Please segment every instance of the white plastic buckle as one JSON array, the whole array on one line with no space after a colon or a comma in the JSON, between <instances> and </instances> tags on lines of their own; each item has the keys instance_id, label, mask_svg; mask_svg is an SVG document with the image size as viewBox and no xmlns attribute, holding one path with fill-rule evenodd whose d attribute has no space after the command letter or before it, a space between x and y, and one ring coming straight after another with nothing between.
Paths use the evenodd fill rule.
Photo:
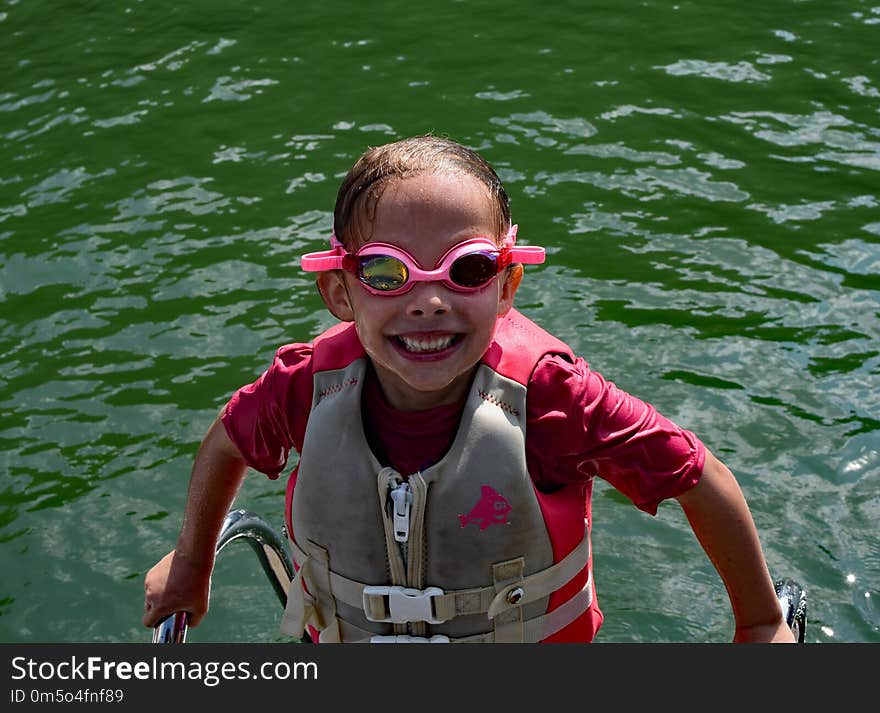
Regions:
<instances>
[{"instance_id":1,"label":"white plastic buckle","mask_svg":"<svg viewBox=\"0 0 880 713\"><path fill-rule=\"evenodd\" d=\"M432 624L438 624L446 621L435 616L432 604L432 597L444 595L444 591L437 587L431 587L421 590L399 586L365 586L363 592L364 611L368 620L376 622L406 623L411 622L424 622ZM370 614L369 598L374 596L387 597L389 602L385 608L388 617L382 618L373 618Z\"/></svg>"},{"instance_id":2,"label":"white plastic buckle","mask_svg":"<svg viewBox=\"0 0 880 713\"><path fill-rule=\"evenodd\" d=\"M429 639L423 636L411 636L408 634L399 634L396 636L370 636L370 644L449 644L449 637L441 634L436 634Z\"/></svg>"},{"instance_id":3,"label":"white plastic buckle","mask_svg":"<svg viewBox=\"0 0 880 713\"><path fill-rule=\"evenodd\" d=\"M432 644L437 643L450 643L449 637L444 635L434 635L429 638L406 635L397 635L381 636L377 635L370 638L370 643L428 643Z\"/></svg>"}]
</instances>

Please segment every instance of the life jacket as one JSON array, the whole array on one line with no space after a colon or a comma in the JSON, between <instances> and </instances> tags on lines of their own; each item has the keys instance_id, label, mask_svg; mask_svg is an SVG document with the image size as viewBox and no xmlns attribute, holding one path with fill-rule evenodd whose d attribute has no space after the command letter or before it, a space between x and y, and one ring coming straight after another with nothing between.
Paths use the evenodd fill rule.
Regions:
<instances>
[{"instance_id":1,"label":"life jacket","mask_svg":"<svg viewBox=\"0 0 880 713\"><path fill-rule=\"evenodd\" d=\"M513 309L498 321L492 343L476 369L454 442L438 463L406 477L380 464L368 446L361 418L361 393L368 361L352 324L340 324L313 340L314 394L299 464L288 488L288 527L297 572L291 584L281 630L299 639L307 624L322 642L501 642L590 641L601 622L591 575L589 483L574 483L549 492L538 491L527 471L525 449L527 383L539 359L550 352L574 359L570 348Z\"/></svg>"}]
</instances>

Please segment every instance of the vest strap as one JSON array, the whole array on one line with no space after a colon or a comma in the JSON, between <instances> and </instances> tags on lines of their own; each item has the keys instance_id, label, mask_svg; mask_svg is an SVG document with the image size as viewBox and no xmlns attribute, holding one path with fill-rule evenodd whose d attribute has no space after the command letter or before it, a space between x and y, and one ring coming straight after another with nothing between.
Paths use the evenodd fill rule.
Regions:
<instances>
[{"instance_id":1,"label":"vest strap","mask_svg":"<svg viewBox=\"0 0 880 713\"><path fill-rule=\"evenodd\" d=\"M505 609L490 617L494 627L494 642L499 643L523 643L524 636L523 610L519 605ZM494 588L498 591L504 591L511 586L518 588L512 591L522 592L524 581L523 576L525 561L523 557L492 565Z\"/></svg>"},{"instance_id":2,"label":"vest strap","mask_svg":"<svg viewBox=\"0 0 880 713\"><path fill-rule=\"evenodd\" d=\"M590 551L589 531L586 527L584 538L567 556L552 566L528 576L519 581L514 581L498 591L488 608L488 618L494 618L504 611L535 601L556 591L569 581L588 564Z\"/></svg>"},{"instance_id":3,"label":"vest strap","mask_svg":"<svg viewBox=\"0 0 880 713\"><path fill-rule=\"evenodd\" d=\"M522 642L527 643L537 643L548 638L564 628L586 612L592 602L592 579L590 576L581 590L567 601L547 614L522 622ZM374 633L342 620L340 623L344 641L359 643L375 643L386 641L391 637L379 637ZM494 630L486 633L457 638L448 637L448 642L456 644L475 643L498 643L502 641ZM430 639L439 640L436 635Z\"/></svg>"},{"instance_id":4,"label":"vest strap","mask_svg":"<svg viewBox=\"0 0 880 713\"><path fill-rule=\"evenodd\" d=\"M557 563L543 570L506 584L499 590L492 586L446 592L430 596L434 622L442 622L461 615L486 613L491 619L503 612L550 595L559 589L588 565L590 552L589 532L586 528L584 537L577 547ZM334 598L350 606L363 609L371 620L379 621L390 618L388 598L381 593L371 594L364 589L372 586L345 577L329 570L329 586ZM305 562L311 557L291 540L295 560Z\"/></svg>"},{"instance_id":5,"label":"vest strap","mask_svg":"<svg viewBox=\"0 0 880 713\"><path fill-rule=\"evenodd\" d=\"M333 643L342 641L339 622L336 611L336 601L331 588L331 572L329 568L329 556L326 550L312 542L308 543L311 552L304 551L290 538L295 562L301 563L288 589L288 598L280 626L281 632L301 639L307 624L319 630L319 641ZM310 585L315 591L316 598L305 589Z\"/></svg>"},{"instance_id":6,"label":"vest strap","mask_svg":"<svg viewBox=\"0 0 880 713\"><path fill-rule=\"evenodd\" d=\"M526 631L527 641L541 641L558 632L586 612L592 602L592 577L590 573L585 584L578 593L552 611L540 617L526 622L527 632Z\"/></svg>"},{"instance_id":7,"label":"vest strap","mask_svg":"<svg viewBox=\"0 0 880 713\"><path fill-rule=\"evenodd\" d=\"M538 643L558 632L574 621L588 610L592 602L592 577L590 576L582 589L567 601L549 613L523 622L523 635L522 642L527 643ZM499 643L494 631L483 634L449 640L452 643Z\"/></svg>"},{"instance_id":8,"label":"vest strap","mask_svg":"<svg viewBox=\"0 0 880 713\"><path fill-rule=\"evenodd\" d=\"M306 624L314 620L316 613L313 597L304 590L303 579L310 564L310 559L304 556L298 558L301 564L289 586L287 601L280 625L281 632L301 640L304 633Z\"/></svg>"}]
</instances>

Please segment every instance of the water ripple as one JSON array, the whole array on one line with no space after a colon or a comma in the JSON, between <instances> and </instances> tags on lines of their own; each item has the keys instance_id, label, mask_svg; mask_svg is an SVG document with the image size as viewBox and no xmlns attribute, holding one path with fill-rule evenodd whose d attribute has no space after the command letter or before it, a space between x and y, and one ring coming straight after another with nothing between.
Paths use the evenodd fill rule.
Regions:
<instances>
[{"instance_id":1,"label":"water ripple","mask_svg":"<svg viewBox=\"0 0 880 713\"><path fill-rule=\"evenodd\" d=\"M726 62L714 62L694 59L690 60L681 60L669 65L656 67L673 76L683 76L694 75L706 78L717 79L735 83L742 82L764 82L772 80L771 76L758 70L749 62L743 61L733 64Z\"/></svg>"}]
</instances>

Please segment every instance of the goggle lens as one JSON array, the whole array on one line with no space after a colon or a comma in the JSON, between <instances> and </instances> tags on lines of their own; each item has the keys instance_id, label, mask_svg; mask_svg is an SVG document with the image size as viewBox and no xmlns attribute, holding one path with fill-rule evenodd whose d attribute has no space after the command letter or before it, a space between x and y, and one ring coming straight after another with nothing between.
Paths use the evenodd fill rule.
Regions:
<instances>
[{"instance_id":1,"label":"goggle lens","mask_svg":"<svg viewBox=\"0 0 880 713\"><path fill-rule=\"evenodd\" d=\"M454 261L450 269L450 279L457 285L467 288L478 288L490 281L498 272L498 265L497 254L486 251L466 254Z\"/></svg>"},{"instance_id":2,"label":"goggle lens","mask_svg":"<svg viewBox=\"0 0 880 713\"><path fill-rule=\"evenodd\" d=\"M390 256L369 256L361 258L358 273L359 279L365 284L379 291L393 291L401 288L406 284L409 274L406 265L398 259Z\"/></svg>"}]
</instances>

